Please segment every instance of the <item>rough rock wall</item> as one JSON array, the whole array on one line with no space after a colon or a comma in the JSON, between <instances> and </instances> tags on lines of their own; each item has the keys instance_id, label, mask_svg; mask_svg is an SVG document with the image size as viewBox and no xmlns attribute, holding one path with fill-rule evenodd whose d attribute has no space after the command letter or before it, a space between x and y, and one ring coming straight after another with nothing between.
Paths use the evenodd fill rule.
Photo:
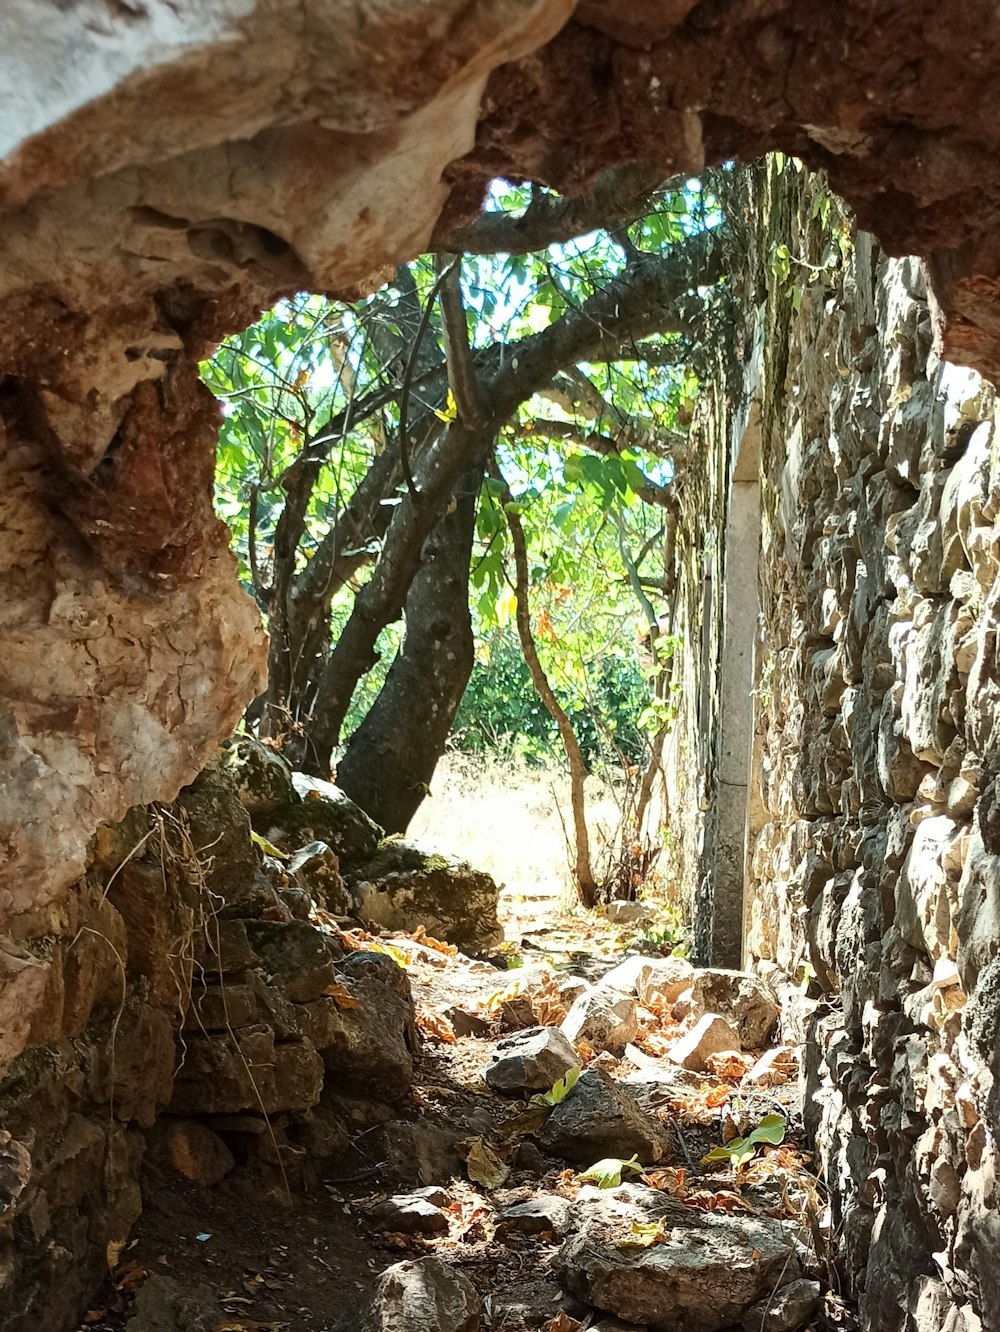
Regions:
<instances>
[{"instance_id":1,"label":"rough rock wall","mask_svg":"<svg viewBox=\"0 0 1000 1332\"><path fill-rule=\"evenodd\" d=\"M482 90L491 68L544 42L568 16L569 0L365 5L223 0L184 13L163 0L137 7L92 0L66 7L16 0L0 17L0 557L0 1073L21 1050L55 983L44 941L57 929L95 827L142 802L171 799L192 778L263 685L264 641L256 608L238 588L226 529L212 514L212 478L219 409L198 379L197 363L214 341L290 289L346 289L422 247L449 194L443 168L471 148Z\"/></svg>"},{"instance_id":2,"label":"rough rock wall","mask_svg":"<svg viewBox=\"0 0 1000 1332\"><path fill-rule=\"evenodd\" d=\"M842 268L825 268L821 232L799 221L787 239L802 298L789 314L786 373L767 382L762 467L764 495L761 578L766 636L760 692L761 788L768 821L756 839L747 949L761 969L773 963L798 980L806 963L814 973L806 1073L813 1095L809 1113L835 1198L837 1220L870 1327L1000 1328L1000 1215L995 1185L1000 1001L1000 860L996 821L998 656L1000 459L995 391L972 371L942 363L933 352L923 277L915 260L886 260L870 237L859 235Z\"/></svg>"},{"instance_id":3,"label":"rough rock wall","mask_svg":"<svg viewBox=\"0 0 1000 1332\"><path fill-rule=\"evenodd\" d=\"M336 934L304 918L343 887L336 854L323 847L323 877L307 891L274 862L262 863L241 798L262 804L261 785L240 793L226 774L210 768L170 806L136 807L117 825L104 827L92 845L86 875L63 896L36 951L45 959L43 1003L4 1013L4 1024L25 1022L22 1051L0 1078L0 1324L6 1332L66 1332L75 1326L119 1256L140 1213L144 1163L151 1158L168 1182L178 1173L204 1186L218 1182L237 1162L253 1172L255 1196L298 1190L314 1166L346 1147L349 1132L385 1116L384 1101L398 1106L410 1083L416 1038L408 979L385 953L344 951ZM350 834L344 811L317 798L304 815ZM272 801L268 807L279 821L304 811ZM374 854L375 838L360 853Z\"/></svg>"},{"instance_id":4,"label":"rough rock wall","mask_svg":"<svg viewBox=\"0 0 1000 1332\"><path fill-rule=\"evenodd\" d=\"M478 207L486 180L499 173L578 189L608 164L648 157L669 173L781 146L831 170L838 185L892 245L934 253L941 337L982 366L998 363L995 312L1000 264L994 237L1000 206L996 118L990 112L1000 32L991 0L974 0L954 14L933 0L907 5L779 0L772 4L684 0L642 7L568 0L384 0L362 6L335 0L220 0L180 9L172 0L86 0L70 6L11 0L0 15L0 487L4 500L3 710L0 714L0 921L23 913L23 880L35 879L42 902L75 880L93 827L142 801L173 796L259 687L263 648L251 609L238 593L209 497L214 420L194 367L210 343L289 289L348 290L413 252Z\"/></svg>"},{"instance_id":5,"label":"rough rock wall","mask_svg":"<svg viewBox=\"0 0 1000 1332\"><path fill-rule=\"evenodd\" d=\"M1000 837L997 818L1000 565L1000 438L994 389L974 372L941 362L933 351L931 321L920 264L886 257L871 236L856 232L822 183L790 165L772 166L749 177L755 234L746 280L747 300L763 294L765 339L756 404L760 422L761 554L750 848L745 945L747 960L782 988L790 1036L804 1039L809 1122L831 1194L835 1232L869 1329L929 1332L1000 1328L1000 1205L995 1180L1000 1112ZM746 417L732 411L715 424L733 437ZM688 868L692 885L711 876L711 841L707 863ZM723 695L729 684L711 659L703 668ZM688 540L704 543L704 533L692 525Z\"/></svg>"}]
</instances>

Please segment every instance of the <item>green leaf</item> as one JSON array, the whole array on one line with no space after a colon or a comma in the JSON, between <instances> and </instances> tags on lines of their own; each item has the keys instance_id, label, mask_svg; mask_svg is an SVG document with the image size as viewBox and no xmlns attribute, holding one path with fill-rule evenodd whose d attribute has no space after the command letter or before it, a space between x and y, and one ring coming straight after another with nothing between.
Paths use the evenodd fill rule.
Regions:
<instances>
[{"instance_id":1,"label":"green leaf","mask_svg":"<svg viewBox=\"0 0 1000 1332\"><path fill-rule=\"evenodd\" d=\"M252 829L249 834L251 839L266 855L283 860L288 860L288 855L277 847L266 838Z\"/></svg>"},{"instance_id":2,"label":"green leaf","mask_svg":"<svg viewBox=\"0 0 1000 1332\"><path fill-rule=\"evenodd\" d=\"M624 1175L638 1175L642 1173L642 1167L638 1165L637 1153L627 1160L616 1158L605 1158L597 1162L586 1171L577 1175L577 1182L593 1182L600 1188L614 1188L620 1186Z\"/></svg>"},{"instance_id":3,"label":"green leaf","mask_svg":"<svg viewBox=\"0 0 1000 1332\"><path fill-rule=\"evenodd\" d=\"M764 1117L755 1129L750 1133L748 1141L753 1144L762 1143L777 1145L781 1143L784 1139L787 1123L786 1119L778 1114L772 1114Z\"/></svg>"},{"instance_id":4,"label":"green leaf","mask_svg":"<svg viewBox=\"0 0 1000 1332\"><path fill-rule=\"evenodd\" d=\"M535 1094L530 1100L529 1104L533 1106L542 1106L553 1107L561 1103L568 1095L576 1084L582 1071L581 1066L575 1066L568 1071L564 1077L556 1082L548 1092Z\"/></svg>"},{"instance_id":5,"label":"green leaf","mask_svg":"<svg viewBox=\"0 0 1000 1332\"><path fill-rule=\"evenodd\" d=\"M771 1114L763 1118L755 1129L745 1137L734 1138L730 1142L711 1149L702 1159L703 1164L728 1160L735 1166L744 1165L754 1157L757 1146L763 1143L778 1145L783 1141L787 1124L786 1118L778 1114Z\"/></svg>"}]
</instances>

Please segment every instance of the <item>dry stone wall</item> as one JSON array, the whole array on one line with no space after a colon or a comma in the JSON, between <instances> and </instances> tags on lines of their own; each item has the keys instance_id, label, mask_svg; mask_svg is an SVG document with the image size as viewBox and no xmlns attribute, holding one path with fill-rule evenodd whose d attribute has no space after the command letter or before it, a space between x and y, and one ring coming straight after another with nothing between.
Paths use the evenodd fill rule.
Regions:
<instances>
[{"instance_id":1,"label":"dry stone wall","mask_svg":"<svg viewBox=\"0 0 1000 1332\"><path fill-rule=\"evenodd\" d=\"M140 1215L144 1163L152 1158L168 1181L181 1176L211 1186L237 1165L253 1172L255 1196L297 1190L317 1163L345 1149L350 1132L385 1118L406 1096L418 1041L408 977L386 952L347 949L331 924L346 889L340 871L374 856L379 831L356 809L321 796L301 802L286 777L283 791L267 784L268 772L242 766L207 769L170 806L136 807L119 824L102 826L91 846L86 875L70 889L17 975L35 976L34 956L44 957L38 1003L10 1010L23 1049L0 1074L0 1324L6 1332L63 1332L77 1325ZM343 854L313 839L304 869L297 872L263 856L251 835L251 815L288 827L305 805L310 827L279 835L291 846L321 827Z\"/></svg>"},{"instance_id":2,"label":"dry stone wall","mask_svg":"<svg viewBox=\"0 0 1000 1332\"><path fill-rule=\"evenodd\" d=\"M804 1038L809 1127L830 1192L834 1233L869 1329L964 1332L1000 1328L1000 1216L996 1186L996 1136L1000 1128L1000 795L998 613L1000 609L1000 451L995 390L975 373L937 359L920 264L884 256L871 236L854 232L820 182L788 163L751 178L756 233L746 288L764 295L765 342L757 402L760 420L761 548L750 849L745 936L746 961L781 987L789 1036ZM691 895L712 871L704 860L685 867ZM723 693L727 682L711 658L701 666ZM681 729L694 727L690 701L682 708ZM736 429L735 411L715 427Z\"/></svg>"}]
</instances>

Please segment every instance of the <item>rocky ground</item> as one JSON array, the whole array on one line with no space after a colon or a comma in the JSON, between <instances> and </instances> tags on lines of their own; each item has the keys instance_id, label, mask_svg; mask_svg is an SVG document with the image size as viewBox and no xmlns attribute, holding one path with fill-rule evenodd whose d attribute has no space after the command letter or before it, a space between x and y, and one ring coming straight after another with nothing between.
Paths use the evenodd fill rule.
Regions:
<instances>
[{"instance_id":1,"label":"rocky ground","mask_svg":"<svg viewBox=\"0 0 1000 1332\"><path fill-rule=\"evenodd\" d=\"M682 957L663 955L649 907L624 903L613 919L569 915L508 943L489 959L472 960L423 931L368 933L313 910L347 959L379 957L406 978L392 992L411 994L419 1043L412 1079L360 1098L355 1077L336 1111L357 1125L329 1151L292 1150L286 1131L259 1115L250 1152L234 1145L251 1137L250 1116L175 1117L164 1127L145 1173L143 1218L129 1246L108 1254L113 1277L83 1326L138 1332L396 1331L447 1332L648 1328L697 1332L851 1328L851 1313L838 1296L823 1189L801 1144L796 1052L776 1044L778 1005L764 983L740 973L696 970ZM370 1047L353 1050L357 1065L385 1065L379 1046L380 991L354 988L340 1002L374 1006L365 1023ZM328 1076L324 1097L337 1100Z\"/></svg>"}]
</instances>

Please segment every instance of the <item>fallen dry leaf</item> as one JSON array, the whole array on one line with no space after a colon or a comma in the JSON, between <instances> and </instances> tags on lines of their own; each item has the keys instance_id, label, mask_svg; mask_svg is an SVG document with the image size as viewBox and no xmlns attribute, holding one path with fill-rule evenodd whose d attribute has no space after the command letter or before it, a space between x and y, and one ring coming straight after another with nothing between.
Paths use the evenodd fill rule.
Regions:
<instances>
[{"instance_id":1,"label":"fallen dry leaf","mask_svg":"<svg viewBox=\"0 0 1000 1332\"><path fill-rule=\"evenodd\" d=\"M741 1212L753 1212L754 1208L739 1194L728 1190L713 1191L705 1189L692 1191L684 1200L685 1204L699 1210L723 1212L729 1214Z\"/></svg>"},{"instance_id":2,"label":"fallen dry leaf","mask_svg":"<svg viewBox=\"0 0 1000 1332\"><path fill-rule=\"evenodd\" d=\"M581 1322L570 1317L564 1310L560 1310L557 1314L544 1325L544 1332L577 1332L584 1326Z\"/></svg>"},{"instance_id":3,"label":"fallen dry leaf","mask_svg":"<svg viewBox=\"0 0 1000 1332\"><path fill-rule=\"evenodd\" d=\"M713 1122L717 1117L717 1109L728 1102L730 1095L730 1088L723 1084L711 1085L704 1082L698 1090L683 1092L669 1101L670 1108L681 1117L682 1121L688 1123L707 1124Z\"/></svg>"},{"instance_id":4,"label":"fallen dry leaf","mask_svg":"<svg viewBox=\"0 0 1000 1332\"><path fill-rule=\"evenodd\" d=\"M417 1027L425 1036L443 1043L453 1045L458 1042L452 1025L448 1018L428 1004L418 1003L415 1007L415 1019Z\"/></svg>"},{"instance_id":5,"label":"fallen dry leaf","mask_svg":"<svg viewBox=\"0 0 1000 1332\"><path fill-rule=\"evenodd\" d=\"M596 1056L596 1052L592 1046L585 1040L581 1039L573 1046L584 1067L588 1066L592 1063Z\"/></svg>"},{"instance_id":6,"label":"fallen dry leaf","mask_svg":"<svg viewBox=\"0 0 1000 1332\"><path fill-rule=\"evenodd\" d=\"M337 1008L345 1010L355 1009L359 1007L359 1000L349 992L345 985L341 983L333 983L325 987L323 994L333 999Z\"/></svg>"},{"instance_id":7,"label":"fallen dry leaf","mask_svg":"<svg viewBox=\"0 0 1000 1332\"><path fill-rule=\"evenodd\" d=\"M552 973L546 972L535 990L528 997L536 1022L542 1026L557 1026L565 1019L568 1010L559 993L558 982Z\"/></svg>"},{"instance_id":8,"label":"fallen dry leaf","mask_svg":"<svg viewBox=\"0 0 1000 1332\"><path fill-rule=\"evenodd\" d=\"M499 1188L511 1174L509 1168L481 1137L472 1140L468 1145L468 1154L466 1162L467 1173L470 1179L488 1189Z\"/></svg>"},{"instance_id":9,"label":"fallen dry leaf","mask_svg":"<svg viewBox=\"0 0 1000 1332\"><path fill-rule=\"evenodd\" d=\"M708 1056L706 1060L707 1070L715 1076L730 1081L736 1081L742 1079L753 1066L755 1060L739 1052L733 1051L723 1051Z\"/></svg>"},{"instance_id":10,"label":"fallen dry leaf","mask_svg":"<svg viewBox=\"0 0 1000 1332\"><path fill-rule=\"evenodd\" d=\"M444 941L439 940L427 934L423 925L419 925L415 932L408 936L415 942L449 957L457 957L458 953L457 947Z\"/></svg>"},{"instance_id":11,"label":"fallen dry leaf","mask_svg":"<svg viewBox=\"0 0 1000 1332\"><path fill-rule=\"evenodd\" d=\"M649 1187L668 1193L672 1197L683 1200L687 1195L686 1178L686 1170L682 1168L672 1168L668 1167L651 1171L641 1176L641 1181Z\"/></svg>"},{"instance_id":12,"label":"fallen dry leaf","mask_svg":"<svg viewBox=\"0 0 1000 1332\"><path fill-rule=\"evenodd\" d=\"M522 996L524 988L524 982L520 979L515 979L505 987L491 994L477 1006L479 1011L491 1016L495 1016L505 1004Z\"/></svg>"},{"instance_id":13,"label":"fallen dry leaf","mask_svg":"<svg viewBox=\"0 0 1000 1332\"><path fill-rule=\"evenodd\" d=\"M549 1106L538 1106L522 1112L510 1118L500 1125L498 1131L505 1139L523 1135L533 1135L539 1132L549 1113Z\"/></svg>"},{"instance_id":14,"label":"fallen dry leaf","mask_svg":"<svg viewBox=\"0 0 1000 1332\"><path fill-rule=\"evenodd\" d=\"M121 1256L125 1249L127 1244L127 1240L110 1240L106 1246L106 1263L109 1271L113 1273L118 1266Z\"/></svg>"}]
</instances>

